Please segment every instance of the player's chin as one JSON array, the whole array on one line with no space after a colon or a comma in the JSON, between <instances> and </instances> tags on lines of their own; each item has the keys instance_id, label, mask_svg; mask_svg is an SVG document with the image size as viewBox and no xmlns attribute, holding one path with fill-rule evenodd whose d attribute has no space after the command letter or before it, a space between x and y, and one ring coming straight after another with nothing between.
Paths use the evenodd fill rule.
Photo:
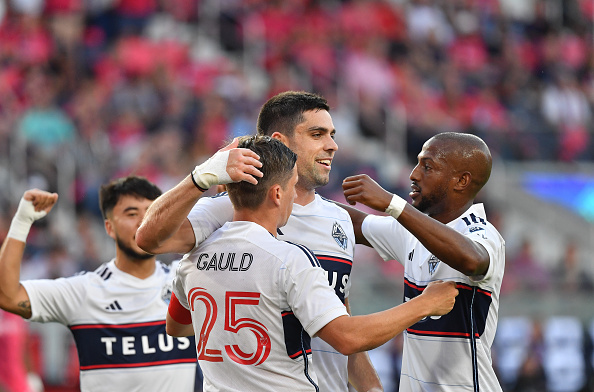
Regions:
<instances>
[{"instance_id":1,"label":"player's chin","mask_svg":"<svg viewBox=\"0 0 594 392\"><path fill-rule=\"evenodd\" d=\"M316 176L316 180L315 182L317 187L324 186L328 184L329 182L329 172L327 173L323 173L325 174L320 173Z\"/></svg>"}]
</instances>

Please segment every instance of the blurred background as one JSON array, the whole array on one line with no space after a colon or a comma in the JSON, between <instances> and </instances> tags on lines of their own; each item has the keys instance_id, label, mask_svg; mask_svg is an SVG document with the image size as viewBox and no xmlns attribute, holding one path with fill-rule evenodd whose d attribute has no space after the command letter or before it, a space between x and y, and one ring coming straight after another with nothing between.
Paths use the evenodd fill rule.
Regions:
<instances>
[{"instance_id":1,"label":"blurred background","mask_svg":"<svg viewBox=\"0 0 594 392\"><path fill-rule=\"evenodd\" d=\"M167 191L233 136L254 133L258 109L270 96L289 89L317 92L329 99L339 147L329 184L318 192L342 202L341 180L348 175L368 173L386 188L407 198L410 173L424 141L440 131L476 133L488 143L495 159L492 177L478 199L486 204L487 216L505 238L508 252L501 296L499 326L493 349L493 361L505 391L593 391L594 279L594 151L592 116L594 105L594 0L14 0L0 0L0 184L0 240L4 239L23 191L34 186L61 194L55 212L32 228L22 269L22 279L67 277L81 270L93 270L113 257L113 243L105 233L97 201L100 184L127 174L143 175ZM22 338L26 348L20 355L47 391L78 391L78 358L68 330L62 326L30 324L3 312L0 316L0 358L6 361L11 344ZM355 314L382 310L402 302L403 267L397 262L383 262L372 249L358 247L352 277L351 305ZM401 343L399 338L370 353L387 392L398 391ZM177 255L168 255L160 259L170 263Z\"/></svg>"}]
</instances>

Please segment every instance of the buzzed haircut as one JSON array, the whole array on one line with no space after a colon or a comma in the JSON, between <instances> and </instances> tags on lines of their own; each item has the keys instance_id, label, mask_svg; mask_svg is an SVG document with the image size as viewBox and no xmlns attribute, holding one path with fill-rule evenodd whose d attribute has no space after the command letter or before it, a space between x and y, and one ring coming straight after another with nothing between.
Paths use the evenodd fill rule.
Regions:
<instances>
[{"instance_id":1,"label":"buzzed haircut","mask_svg":"<svg viewBox=\"0 0 594 392\"><path fill-rule=\"evenodd\" d=\"M230 200L236 209L255 209L263 203L266 197L268 191L271 186L279 184L284 190L293 174L293 170L298 156L282 142L268 136L256 135L241 137L237 148L246 148L252 150L258 155L263 166L260 169L264 176L260 178L256 177L258 181L257 185L244 181L232 183L226 185Z\"/></svg>"},{"instance_id":2,"label":"buzzed haircut","mask_svg":"<svg viewBox=\"0 0 594 392\"><path fill-rule=\"evenodd\" d=\"M490 154L489 149L485 142L479 137L475 135L467 133L449 132L445 132L437 134L432 137L437 140L451 141L462 147L464 151L469 150L478 149Z\"/></svg>"},{"instance_id":3,"label":"buzzed haircut","mask_svg":"<svg viewBox=\"0 0 594 392\"><path fill-rule=\"evenodd\" d=\"M487 183L491 173L492 165L492 159L490 151L486 143L479 137L473 134L452 132L444 132L433 136L432 139L437 140L451 144L452 148L450 151L455 153L465 164L470 165L466 169L472 172L473 181L476 185L474 195Z\"/></svg>"},{"instance_id":4,"label":"buzzed haircut","mask_svg":"<svg viewBox=\"0 0 594 392\"><path fill-rule=\"evenodd\" d=\"M279 132L289 137L293 136L296 126L304 121L303 113L309 111L329 110L330 108L326 99L319 95L312 93L300 91L287 91L274 96L267 101L262 107L259 114L257 122L257 134L270 136L275 132Z\"/></svg>"},{"instance_id":5,"label":"buzzed haircut","mask_svg":"<svg viewBox=\"0 0 594 392\"><path fill-rule=\"evenodd\" d=\"M107 215L111 212L122 196L128 195L140 198L144 198L150 200L154 200L159 197L162 193L161 189L143 177L137 176L126 176L128 177L119 178L101 186L99 193L99 202L102 215L104 219L107 219Z\"/></svg>"}]
</instances>

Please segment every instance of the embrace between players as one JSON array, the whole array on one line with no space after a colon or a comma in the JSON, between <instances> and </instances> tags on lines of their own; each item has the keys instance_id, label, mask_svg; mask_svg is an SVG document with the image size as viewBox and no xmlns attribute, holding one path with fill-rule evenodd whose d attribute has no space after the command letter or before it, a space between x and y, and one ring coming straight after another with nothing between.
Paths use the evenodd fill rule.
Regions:
<instances>
[{"instance_id":1,"label":"embrace between players","mask_svg":"<svg viewBox=\"0 0 594 392\"><path fill-rule=\"evenodd\" d=\"M469 134L443 133L428 139L418 157L418 163L411 174L412 204L386 191L365 174L346 178L342 184L348 204L362 203L388 216L368 215L352 207L328 201L314 191L328 182L332 161L337 148L334 138L335 131L326 101L318 95L300 92L285 92L266 101L258 117L258 135L239 138L192 171L180 184L155 199L148 197L134 237L137 246L148 255L176 252L185 256L178 262L166 319L167 334L178 337L195 336L196 353L204 376L204 391L347 391L349 381L357 391L383 391L380 381L365 351L380 346L404 330L405 343L400 391L438 390L449 391L501 390L491 364L490 351L496 327L499 296L504 260L504 240L486 218L482 204L473 204L474 198L490 177L491 153L482 140ZM355 242L373 246L385 260L397 260L405 266L405 303L382 312L360 316L349 316L348 295ZM21 217L0 252L0 273L8 240L24 241L22 220L30 224L55 203L56 196L35 190L24 197L17 215ZM12 311L16 308L6 290L1 290L0 307ZM203 192L216 185L225 185L227 192L202 199Z\"/></svg>"}]
</instances>

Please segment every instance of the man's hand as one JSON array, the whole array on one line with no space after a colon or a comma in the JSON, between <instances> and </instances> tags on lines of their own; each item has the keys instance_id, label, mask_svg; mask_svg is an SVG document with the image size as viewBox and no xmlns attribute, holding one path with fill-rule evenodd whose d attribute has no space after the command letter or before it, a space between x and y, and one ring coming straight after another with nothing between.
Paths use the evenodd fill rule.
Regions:
<instances>
[{"instance_id":1,"label":"man's hand","mask_svg":"<svg viewBox=\"0 0 594 392\"><path fill-rule=\"evenodd\" d=\"M233 182L246 181L255 185L258 182L256 177L262 177L263 173L259 169L262 165L257 154L249 149L237 148L238 142L238 138L234 138L233 142L221 149L205 162L195 168L191 175L193 180L197 186L204 190L206 190L214 185L222 185Z\"/></svg>"},{"instance_id":2,"label":"man's hand","mask_svg":"<svg viewBox=\"0 0 594 392\"><path fill-rule=\"evenodd\" d=\"M354 205L358 202L368 206L376 210L384 212L390 204L393 195L385 190L376 182L367 175L363 174L345 178L342 185L345 197L349 204Z\"/></svg>"},{"instance_id":3,"label":"man's hand","mask_svg":"<svg viewBox=\"0 0 594 392\"><path fill-rule=\"evenodd\" d=\"M12 221L7 237L13 238L25 243L31 226L36 220L40 219L49 213L57 201L58 197L57 193L52 193L36 189L32 189L25 192L20 202L16 213Z\"/></svg>"},{"instance_id":4,"label":"man's hand","mask_svg":"<svg viewBox=\"0 0 594 392\"><path fill-rule=\"evenodd\" d=\"M455 299L458 294L458 290L455 282L450 281L444 282L446 281L434 281L428 284L421 295L428 303L430 307L429 316L440 316L449 313L452 309L455 303Z\"/></svg>"}]
</instances>

